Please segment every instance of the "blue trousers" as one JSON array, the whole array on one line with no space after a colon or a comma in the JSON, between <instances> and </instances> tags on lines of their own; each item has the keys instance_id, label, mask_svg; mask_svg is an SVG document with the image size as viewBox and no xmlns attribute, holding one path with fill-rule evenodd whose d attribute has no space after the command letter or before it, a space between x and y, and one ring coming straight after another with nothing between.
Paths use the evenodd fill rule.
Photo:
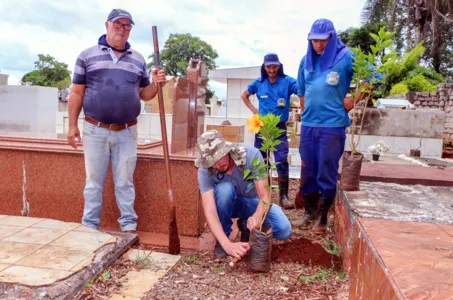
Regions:
<instances>
[{"instance_id":1,"label":"blue trousers","mask_svg":"<svg viewBox=\"0 0 453 300\"><path fill-rule=\"evenodd\" d=\"M336 194L336 189L338 174L339 161L343 153L346 139L345 131L344 127L329 128L323 127L314 127L302 126L299 151L301 156L302 164L302 172L303 183L299 190L304 195L317 192L321 192L321 197L326 198L334 198Z\"/></svg>"},{"instance_id":2,"label":"blue trousers","mask_svg":"<svg viewBox=\"0 0 453 300\"><path fill-rule=\"evenodd\" d=\"M241 218L243 221L243 228L247 228L247 220L255 212L259 202L259 198L248 198L237 195L234 185L229 182L223 182L216 185L214 191L215 198L218 216L221 224L226 235L229 236L232 231L232 218ZM265 220L264 225L267 226L272 226L273 233L273 237L278 240L285 240L289 238L291 234L291 224L279 206L274 204L271 208Z\"/></svg>"},{"instance_id":3,"label":"blue trousers","mask_svg":"<svg viewBox=\"0 0 453 300\"><path fill-rule=\"evenodd\" d=\"M289 147L287 135L287 131L286 122L281 122L283 123L279 123L277 127L281 129L286 131L282 132L278 139L282 142L275 148L278 150L274 152L275 163L276 162L280 163L276 165L278 175L289 175L289 168L288 159ZM256 133L255 138L254 147L258 149L262 147L263 140ZM268 158L267 157L265 152L261 151L264 159Z\"/></svg>"}]
</instances>

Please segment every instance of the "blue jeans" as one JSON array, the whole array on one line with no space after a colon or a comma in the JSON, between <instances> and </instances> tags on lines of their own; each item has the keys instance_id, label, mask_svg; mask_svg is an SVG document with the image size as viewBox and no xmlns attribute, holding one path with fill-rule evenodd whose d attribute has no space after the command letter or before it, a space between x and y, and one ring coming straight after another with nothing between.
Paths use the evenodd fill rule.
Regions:
<instances>
[{"instance_id":1,"label":"blue jeans","mask_svg":"<svg viewBox=\"0 0 453 300\"><path fill-rule=\"evenodd\" d=\"M278 163L276 167L278 175L289 175L289 165L288 161L289 145L287 135L287 128L286 123L282 122L277 125L278 129L286 130L281 133L278 139L282 142L276 146L276 151L272 154L274 154L275 162ZM255 134L254 147L258 149L262 148L263 139L259 138L259 134ZM264 159L266 159L266 152L260 151Z\"/></svg>"},{"instance_id":2,"label":"blue jeans","mask_svg":"<svg viewBox=\"0 0 453 300\"><path fill-rule=\"evenodd\" d=\"M336 194L336 190L338 174L339 161L343 153L346 139L345 131L344 127L327 128L323 127L314 127L302 126L299 150L302 162L302 175L303 183L300 190L303 195L309 194L317 192L321 192L321 197L326 198L334 198Z\"/></svg>"},{"instance_id":3,"label":"blue jeans","mask_svg":"<svg viewBox=\"0 0 453 300\"><path fill-rule=\"evenodd\" d=\"M135 170L137 157L137 127L133 126L120 131L114 131L96 126L85 121L83 129L83 146L85 159L86 181L84 192L85 203L82 224L95 229L99 227L101 215L104 184L109 166L111 160L116 200L121 215L118 221L122 231L131 230L136 230L136 226L137 216L134 210L135 190L133 180L133 175Z\"/></svg>"},{"instance_id":4,"label":"blue jeans","mask_svg":"<svg viewBox=\"0 0 453 300\"><path fill-rule=\"evenodd\" d=\"M259 202L259 198L249 198L238 196L232 183L226 182L216 184L214 191L217 211L221 224L226 235L229 236L232 231L232 218L241 218L243 221L243 227L246 228L247 220L255 212ZM272 226L273 237L278 240L285 240L289 238L291 234L291 225L281 208L277 205L273 204L268 214L264 223L265 226Z\"/></svg>"}]
</instances>

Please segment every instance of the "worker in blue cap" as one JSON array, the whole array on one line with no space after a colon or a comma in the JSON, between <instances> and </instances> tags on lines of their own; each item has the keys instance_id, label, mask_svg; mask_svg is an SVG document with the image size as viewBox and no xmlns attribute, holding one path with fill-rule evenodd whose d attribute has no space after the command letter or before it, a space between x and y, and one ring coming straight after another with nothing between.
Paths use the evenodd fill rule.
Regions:
<instances>
[{"instance_id":1,"label":"worker in blue cap","mask_svg":"<svg viewBox=\"0 0 453 300\"><path fill-rule=\"evenodd\" d=\"M349 90L353 72L353 53L338 38L333 23L326 19L320 19L315 21L308 36L308 49L300 64L298 74L298 96L300 97L302 113L302 124L299 150L302 162L302 184L299 191L303 195L305 212L301 219L292 222L293 226L306 226L314 222L311 232L315 234L325 234L327 227L327 215L336 195L339 161L343 153L346 139L345 129L350 126L348 111L352 109L355 101L359 101L364 95L358 94L355 99L346 96Z\"/></svg>"},{"instance_id":2,"label":"worker in blue cap","mask_svg":"<svg viewBox=\"0 0 453 300\"><path fill-rule=\"evenodd\" d=\"M288 198L289 172L288 156L289 148L286 122L288 121L290 108L290 96L297 93L297 84L295 79L289 76L284 74L283 66L280 62L278 56L274 53L266 54L261 69L261 76L249 85L247 90L243 91L242 98L244 103L254 114L258 113L263 116L269 114L273 114L280 117L280 122L277 126L284 131L279 137L280 143L276 148L274 155L277 167L280 196L280 204L283 208L290 209L294 208L294 203L290 202ZM260 150L263 140L256 133L254 146ZM249 97L256 94L259 102L259 110L252 104ZM262 153L264 158L266 159L266 154Z\"/></svg>"}]
</instances>

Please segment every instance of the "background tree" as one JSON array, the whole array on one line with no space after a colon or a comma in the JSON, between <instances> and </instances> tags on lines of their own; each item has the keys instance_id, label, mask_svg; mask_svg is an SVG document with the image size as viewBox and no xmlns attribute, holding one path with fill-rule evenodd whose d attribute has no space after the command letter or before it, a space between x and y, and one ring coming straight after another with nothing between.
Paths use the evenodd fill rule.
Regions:
<instances>
[{"instance_id":1,"label":"background tree","mask_svg":"<svg viewBox=\"0 0 453 300\"><path fill-rule=\"evenodd\" d=\"M49 55L38 54L38 60L34 63L35 65L34 70L26 74L22 78L21 83L22 85L29 84L38 86L55 87L60 89L64 89L69 87L71 83L70 72L66 63L59 62L53 57Z\"/></svg>"},{"instance_id":2,"label":"background tree","mask_svg":"<svg viewBox=\"0 0 453 300\"><path fill-rule=\"evenodd\" d=\"M165 69L166 74L174 76L186 76L186 72L188 65L189 59L200 59L205 63L207 71L212 70L216 68L215 59L218 58L218 54L211 45L202 40L198 37L192 36L190 33L182 34L170 34L170 35L160 53L161 65ZM208 86L207 89L205 102L208 104L214 93ZM148 57L152 60L148 65L148 67L154 67L154 53Z\"/></svg>"},{"instance_id":3,"label":"background tree","mask_svg":"<svg viewBox=\"0 0 453 300\"><path fill-rule=\"evenodd\" d=\"M377 34L381 28L386 26L385 22L380 21L376 22L368 23L360 27L351 27L343 31L338 31L338 36L342 42L350 48L355 48L360 46L361 50L366 54L370 53L371 49L370 46L376 44L370 34Z\"/></svg>"},{"instance_id":4,"label":"background tree","mask_svg":"<svg viewBox=\"0 0 453 300\"><path fill-rule=\"evenodd\" d=\"M432 68L446 77L450 77L453 73L453 0L367 0L362 11L362 23L366 24L385 21L387 30L399 33L403 41L402 46L407 53L420 43L428 50L420 57L420 63Z\"/></svg>"}]
</instances>

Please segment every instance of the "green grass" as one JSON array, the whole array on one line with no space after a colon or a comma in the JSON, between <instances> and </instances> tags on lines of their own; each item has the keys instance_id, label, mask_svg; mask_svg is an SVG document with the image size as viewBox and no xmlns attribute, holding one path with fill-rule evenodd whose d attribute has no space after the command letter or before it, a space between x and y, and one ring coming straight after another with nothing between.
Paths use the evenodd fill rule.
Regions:
<instances>
[{"instance_id":1,"label":"green grass","mask_svg":"<svg viewBox=\"0 0 453 300\"><path fill-rule=\"evenodd\" d=\"M223 273L226 272L226 268L223 266L219 266L221 267L211 267L211 270L219 273Z\"/></svg>"},{"instance_id":2,"label":"green grass","mask_svg":"<svg viewBox=\"0 0 453 300\"><path fill-rule=\"evenodd\" d=\"M198 262L198 258L195 256L191 256L184 258L184 262L188 264L197 264Z\"/></svg>"},{"instance_id":3,"label":"green grass","mask_svg":"<svg viewBox=\"0 0 453 300\"><path fill-rule=\"evenodd\" d=\"M334 241L327 239L321 244L321 245L326 252L332 255L339 256L339 248L338 244Z\"/></svg>"},{"instance_id":4,"label":"green grass","mask_svg":"<svg viewBox=\"0 0 453 300\"><path fill-rule=\"evenodd\" d=\"M337 271L333 268L322 268L321 270L316 273L312 275L301 275L298 279L306 283L311 283L315 282L322 281L335 276L337 279L341 280L345 278L347 274L343 271Z\"/></svg>"}]
</instances>

